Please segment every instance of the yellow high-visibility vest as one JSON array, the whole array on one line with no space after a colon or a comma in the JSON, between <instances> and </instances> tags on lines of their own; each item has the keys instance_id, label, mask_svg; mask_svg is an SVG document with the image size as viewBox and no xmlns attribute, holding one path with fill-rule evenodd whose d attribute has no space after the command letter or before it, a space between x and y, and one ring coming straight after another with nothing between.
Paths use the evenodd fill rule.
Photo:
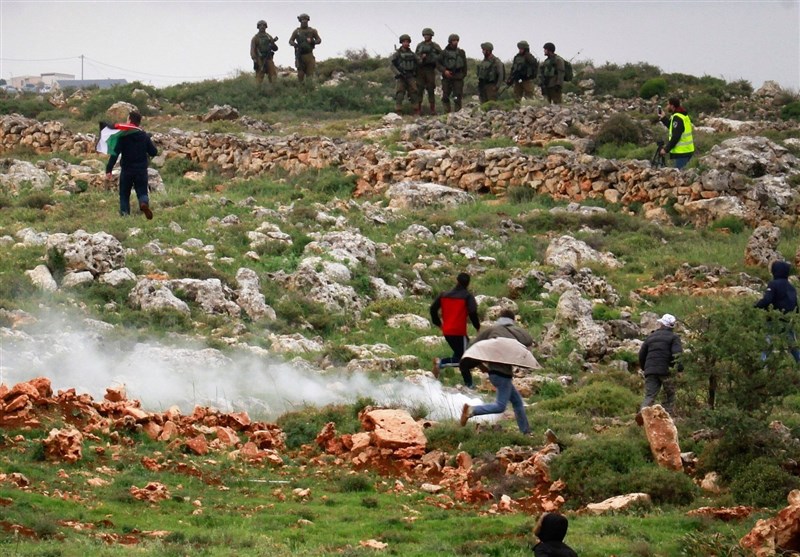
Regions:
<instances>
[{"instance_id":1,"label":"yellow high-visibility vest","mask_svg":"<svg viewBox=\"0 0 800 557\"><path fill-rule=\"evenodd\" d=\"M693 134L693 128L690 118L686 115L679 113L675 113L671 116L669 130L669 141L672 141L673 125L673 119L677 117L683 121L684 126L684 130L676 145L671 149L670 153L675 154L688 154L694 152Z\"/></svg>"}]
</instances>

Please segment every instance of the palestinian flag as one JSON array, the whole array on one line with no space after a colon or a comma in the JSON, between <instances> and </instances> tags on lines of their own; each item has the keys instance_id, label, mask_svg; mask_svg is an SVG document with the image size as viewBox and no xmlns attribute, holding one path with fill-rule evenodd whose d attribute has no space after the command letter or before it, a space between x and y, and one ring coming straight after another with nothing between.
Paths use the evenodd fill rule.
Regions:
<instances>
[{"instance_id":1,"label":"palestinian flag","mask_svg":"<svg viewBox=\"0 0 800 557\"><path fill-rule=\"evenodd\" d=\"M100 137L96 149L97 152L111 155L113 156L118 155L117 148L117 143L120 137L139 131L144 131L139 127L129 124L109 124L104 122L100 122Z\"/></svg>"}]
</instances>

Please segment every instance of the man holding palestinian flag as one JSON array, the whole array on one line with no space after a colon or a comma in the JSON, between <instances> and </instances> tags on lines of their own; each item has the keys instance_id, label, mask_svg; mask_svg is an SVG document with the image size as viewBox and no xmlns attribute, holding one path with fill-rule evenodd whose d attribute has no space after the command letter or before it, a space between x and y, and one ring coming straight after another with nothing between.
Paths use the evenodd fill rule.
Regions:
<instances>
[{"instance_id":1,"label":"man holding palestinian flag","mask_svg":"<svg viewBox=\"0 0 800 557\"><path fill-rule=\"evenodd\" d=\"M110 155L106 168L106 180L112 180L112 172L118 157L122 156L119 185L120 207L120 215L130 215L130 196L132 188L136 193L140 209L149 221L154 217L149 205L148 186L148 171L149 157L157 156L157 150L152 141L149 134L145 133L140 126L142 117L138 111L130 111L127 124L114 124L100 123L100 139L95 150Z\"/></svg>"}]
</instances>

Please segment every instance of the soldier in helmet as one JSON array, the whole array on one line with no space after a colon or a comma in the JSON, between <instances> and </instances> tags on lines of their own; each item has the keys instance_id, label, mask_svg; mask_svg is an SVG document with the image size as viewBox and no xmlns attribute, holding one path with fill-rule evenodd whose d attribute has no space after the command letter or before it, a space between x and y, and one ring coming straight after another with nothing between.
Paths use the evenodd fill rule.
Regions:
<instances>
[{"instance_id":1,"label":"soldier in helmet","mask_svg":"<svg viewBox=\"0 0 800 557\"><path fill-rule=\"evenodd\" d=\"M545 58L542 63L540 69L540 82L542 94L549 103L556 104L560 104L562 100L562 91L565 73L565 69L564 60L559 56L555 54L555 46L552 42L548 42L543 45Z\"/></svg>"},{"instance_id":2,"label":"soldier in helmet","mask_svg":"<svg viewBox=\"0 0 800 557\"><path fill-rule=\"evenodd\" d=\"M434 33L429 27L422 30L423 41L417 44L415 51L421 60L421 64L417 73L417 85L419 93L419 98L420 110L423 98L426 91L427 91L430 110L431 115L436 115L435 105L436 69L439 56L441 52L441 48L437 43L432 40Z\"/></svg>"},{"instance_id":3,"label":"soldier in helmet","mask_svg":"<svg viewBox=\"0 0 800 557\"><path fill-rule=\"evenodd\" d=\"M289 40L289 45L295 48L295 64L297 69L298 81L303 82L306 76L313 77L315 70L315 58L313 53L314 47L322 42L316 29L309 27L308 23L311 18L306 14L299 14L298 19L300 26L294 30Z\"/></svg>"},{"instance_id":4,"label":"soldier in helmet","mask_svg":"<svg viewBox=\"0 0 800 557\"><path fill-rule=\"evenodd\" d=\"M513 59L511 69L510 76L506 82L509 86L513 84L513 91L515 100L519 102L523 96L528 99L533 98L534 92L534 79L536 78L539 64L538 60L530 53L529 43L526 41L521 41L517 43L519 51Z\"/></svg>"},{"instance_id":5,"label":"soldier in helmet","mask_svg":"<svg viewBox=\"0 0 800 557\"><path fill-rule=\"evenodd\" d=\"M450 96L452 96L454 101L455 111L459 111L462 107L463 86L467 68L467 61L465 51L457 46L460 39L457 34L451 34L448 38L448 44L442 51L439 57L437 67L442 75L442 100L445 112L451 112Z\"/></svg>"},{"instance_id":6,"label":"soldier in helmet","mask_svg":"<svg viewBox=\"0 0 800 557\"><path fill-rule=\"evenodd\" d=\"M256 80L260 87L266 73L271 84L277 76L276 69L273 60L274 52L278 50L277 42L278 38L270 36L266 31L267 23L264 19L257 22L258 31L251 40L250 49L250 54L256 74Z\"/></svg>"},{"instance_id":7,"label":"soldier in helmet","mask_svg":"<svg viewBox=\"0 0 800 557\"><path fill-rule=\"evenodd\" d=\"M481 43L481 46L484 58L477 66L479 99L481 103L497 100L498 88L498 84L505 81L505 69L503 64L497 57L493 55L493 45L489 42Z\"/></svg>"},{"instance_id":8,"label":"soldier in helmet","mask_svg":"<svg viewBox=\"0 0 800 557\"><path fill-rule=\"evenodd\" d=\"M396 84L395 98L396 102L395 111L401 114L403 98L407 96L410 103L414 110L415 114L419 114L420 110L420 105L417 95L417 76L418 70L421 64L421 58L410 48L411 40L409 34L404 34L399 37L400 47L395 52L390 60L392 70L395 74Z\"/></svg>"}]
</instances>

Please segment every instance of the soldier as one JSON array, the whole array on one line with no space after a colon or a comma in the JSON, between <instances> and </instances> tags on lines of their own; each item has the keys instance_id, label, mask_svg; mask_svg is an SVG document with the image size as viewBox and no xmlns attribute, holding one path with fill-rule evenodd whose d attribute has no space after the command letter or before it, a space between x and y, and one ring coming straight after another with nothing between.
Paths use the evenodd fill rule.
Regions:
<instances>
[{"instance_id":1,"label":"soldier","mask_svg":"<svg viewBox=\"0 0 800 557\"><path fill-rule=\"evenodd\" d=\"M455 111L459 111L462 107L463 86L467 68L467 61L465 51L457 46L460 39L457 34L451 34L448 38L448 44L442 52L437 63L437 67L442 74L442 101L446 113L451 112L450 97L454 98Z\"/></svg>"},{"instance_id":2,"label":"soldier","mask_svg":"<svg viewBox=\"0 0 800 557\"><path fill-rule=\"evenodd\" d=\"M258 31L251 40L250 49L250 55L253 62L257 82L260 87L266 73L271 84L277 76L276 69L273 60L274 52L278 50L277 42L278 38L273 38L266 32L267 24L266 20L260 20L257 24Z\"/></svg>"},{"instance_id":3,"label":"soldier","mask_svg":"<svg viewBox=\"0 0 800 557\"><path fill-rule=\"evenodd\" d=\"M392 71L394 72L396 81L396 90L395 97L396 103L395 110L398 114L402 112L402 101L407 94L410 103L414 110L415 114L420 114L420 105L417 98L417 73L421 63L421 59L410 49L411 37L407 34L403 34L398 38L401 44L400 48L396 50L390 60Z\"/></svg>"},{"instance_id":4,"label":"soldier","mask_svg":"<svg viewBox=\"0 0 800 557\"><path fill-rule=\"evenodd\" d=\"M321 43L321 39L318 34L317 30L308 26L310 18L307 14L300 14L297 19L300 23L300 27L296 28L293 32L289 40L289 45L295 48L295 63L297 70L299 82L303 82L306 76L313 77L315 70L315 58L313 52L315 46Z\"/></svg>"},{"instance_id":5,"label":"soldier","mask_svg":"<svg viewBox=\"0 0 800 557\"><path fill-rule=\"evenodd\" d=\"M421 32L424 40L417 45L415 51L422 61L417 73L417 83L419 94L419 110L421 110L421 104L426 90L427 92L430 110L431 115L436 115L435 105L436 69L441 48L437 43L432 41L434 33L431 28L426 28Z\"/></svg>"},{"instance_id":6,"label":"soldier","mask_svg":"<svg viewBox=\"0 0 800 557\"><path fill-rule=\"evenodd\" d=\"M505 81L505 69L503 64L498 58L493 55L493 47L492 43L486 42L481 44L481 48L483 52L484 58L477 66L479 99L481 103L497 100L498 88L498 84Z\"/></svg>"},{"instance_id":7,"label":"soldier","mask_svg":"<svg viewBox=\"0 0 800 557\"><path fill-rule=\"evenodd\" d=\"M565 70L564 61L561 57L555 54L555 45L550 42L543 44L545 57L540 68L540 80L541 90L546 100L554 104L560 104L562 100L562 89L564 81Z\"/></svg>"},{"instance_id":8,"label":"soldier","mask_svg":"<svg viewBox=\"0 0 800 557\"><path fill-rule=\"evenodd\" d=\"M533 98L534 92L534 79L536 78L539 64L538 60L530 53L529 43L526 41L521 41L517 43L519 51L515 56L512 62L510 78L505 82L510 86L513 82L513 92L515 100L519 102L523 96L528 99Z\"/></svg>"}]
</instances>

